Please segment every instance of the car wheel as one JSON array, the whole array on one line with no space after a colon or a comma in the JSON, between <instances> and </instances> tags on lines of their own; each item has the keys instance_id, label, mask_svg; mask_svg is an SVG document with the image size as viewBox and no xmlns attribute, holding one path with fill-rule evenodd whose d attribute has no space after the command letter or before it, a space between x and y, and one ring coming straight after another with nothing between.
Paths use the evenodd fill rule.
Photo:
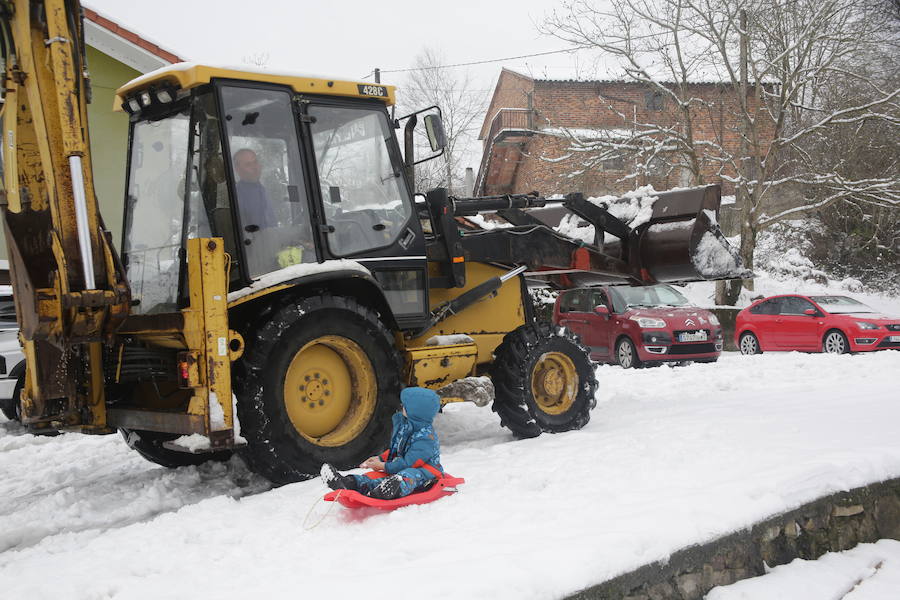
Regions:
<instances>
[{"instance_id":1,"label":"car wheel","mask_svg":"<svg viewBox=\"0 0 900 600\"><path fill-rule=\"evenodd\" d=\"M849 344L845 335L838 330L832 330L827 332L823 340L823 353L842 354L849 352Z\"/></svg>"},{"instance_id":2,"label":"car wheel","mask_svg":"<svg viewBox=\"0 0 900 600\"><path fill-rule=\"evenodd\" d=\"M18 377L14 389L12 396L8 401L4 401L0 406L0 409L7 418L11 421L21 422L19 397L24 386L25 371L23 370Z\"/></svg>"},{"instance_id":3,"label":"car wheel","mask_svg":"<svg viewBox=\"0 0 900 600\"><path fill-rule=\"evenodd\" d=\"M629 338L623 337L618 342L616 346L616 360L619 365L626 369L633 368L637 368L641 366L641 361L637 354L637 351L634 345Z\"/></svg>"},{"instance_id":4,"label":"car wheel","mask_svg":"<svg viewBox=\"0 0 900 600\"><path fill-rule=\"evenodd\" d=\"M739 348L742 355L749 355L760 354L762 353L759 342L755 335L749 332L744 332L741 336L739 342Z\"/></svg>"}]
</instances>

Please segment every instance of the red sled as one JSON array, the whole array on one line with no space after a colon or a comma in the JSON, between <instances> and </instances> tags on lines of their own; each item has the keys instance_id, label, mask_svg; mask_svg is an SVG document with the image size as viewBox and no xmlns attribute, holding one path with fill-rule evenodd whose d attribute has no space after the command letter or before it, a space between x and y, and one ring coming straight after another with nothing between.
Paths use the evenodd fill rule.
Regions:
<instances>
[{"instance_id":1,"label":"red sled","mask_svg":"<svg viewBox=\"0 0 900 600\"><path fill-rule=\"evenodd\" d=\"M427 490L395 499L387 500L372 498L356 491L343 489L331 491L324 496L324 501L336 501L346 507L351 509L367 507L383 510L393 510L404 506L416 504L426 504L456 492L455 486L465 483L464 478L457 478L445 473ZM384 475L380 472L379 477Z\"/></svg>"}]
</instances>

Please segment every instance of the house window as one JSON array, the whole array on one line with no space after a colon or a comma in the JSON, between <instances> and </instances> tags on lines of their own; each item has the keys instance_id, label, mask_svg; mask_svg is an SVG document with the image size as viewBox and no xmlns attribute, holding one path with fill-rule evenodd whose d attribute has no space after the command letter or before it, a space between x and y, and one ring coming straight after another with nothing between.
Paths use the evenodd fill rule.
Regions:
<instances>
[{"instance_id":1,"label":"house window","mask_svg":"<svg viewBox=\"0 0 900 600\"><path fill-rule=\"evenodd\" d=\"M658 91L650 91L645 94L646 105L647 111L661 111L664 107L664 96L662 92Z\"/></svg>"}]
</instances>

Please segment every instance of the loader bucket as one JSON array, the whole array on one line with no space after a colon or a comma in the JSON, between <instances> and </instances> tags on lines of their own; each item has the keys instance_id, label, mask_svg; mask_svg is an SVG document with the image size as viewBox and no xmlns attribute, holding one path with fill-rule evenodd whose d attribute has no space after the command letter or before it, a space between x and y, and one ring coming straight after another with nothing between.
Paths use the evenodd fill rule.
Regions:
<instances>
[{"instance_id":1,"label":"loader bucket","mask_svg":"<svg viewBox=\"0 0 900 600\"><path fill-rule=\"evenodd\" d=\"M643 273L654 281L671 283L705 280L745 278L753 275L742 266L737 250L730 245L718 226L718 217L721 195L718 184L703 187L660 193L653 205L650 221L635 230L637 260Z\"/></svg>"}]
</instances>

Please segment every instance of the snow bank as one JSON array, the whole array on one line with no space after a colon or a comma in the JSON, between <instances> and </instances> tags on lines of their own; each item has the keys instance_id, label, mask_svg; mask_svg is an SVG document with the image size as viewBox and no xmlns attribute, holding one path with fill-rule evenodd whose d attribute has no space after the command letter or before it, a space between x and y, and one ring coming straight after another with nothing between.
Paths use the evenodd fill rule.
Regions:
<instances>
[{"instance_id":1,"label":"snow bank","mask_svg":"<svg viewBox=\"0 0 900 600\"><path fill-rule=\"evenodd\" d=\"M826 554L814 561L797 559L786 565L777 566L763 576L747 579L728 586L715 588L706 596L706 600L891 600L900 596L900 541L885 539L873 544L861 544L848 551Z\"/></svg>"}]
</instances>

